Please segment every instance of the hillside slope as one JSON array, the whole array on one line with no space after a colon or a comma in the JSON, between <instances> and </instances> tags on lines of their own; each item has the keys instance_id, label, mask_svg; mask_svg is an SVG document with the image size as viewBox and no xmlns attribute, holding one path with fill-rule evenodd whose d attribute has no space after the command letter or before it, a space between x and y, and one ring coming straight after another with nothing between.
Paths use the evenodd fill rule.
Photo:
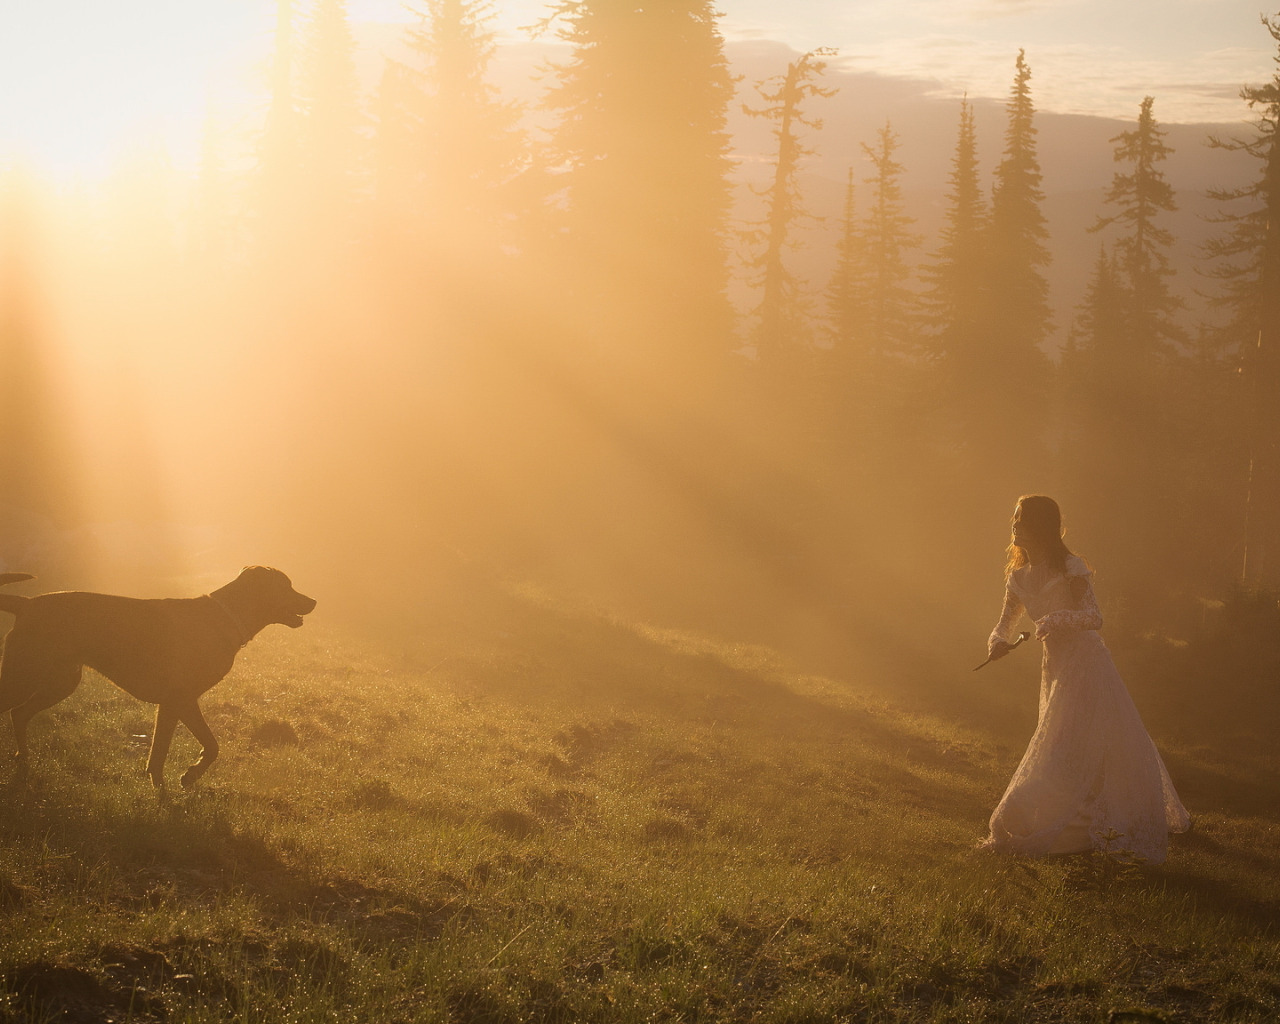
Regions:
<instances>
[{"instance_id":1,"label":"hillside slope","mask_svg":"<svg viewBox=\"0 0 1280 1024\"><path fill-rule=\"evenodd\" d=\"M363 642L318 627L261 637L204 703L225 752L202 790L157 803L141 770L150 710L96 678L33 725L34 763L26 774L8 768L0 818L0 1021L814 1021L1260 1021L1280 1013L1280 945L1271 925L1280 906L1276 807L1221 801L1257 766L1218 750L1216 783L1198 783L1195 832L1177 840L1165 867L1136 869L1104 855L1035 862L989 857L972 849L1026 739L1026 717L1007 717L997 729L960 724L897 698L886 679L803 672L769 650L617 619L522 587L490 606L427 622L413 643ZM995 691L1023 678L1019 674L935 681L936 685L974 685L973 700L995 707ZM1176 775L1197 753L1166 745ZM184 735L170 767L195 751Z\"/></svg>"}]
</instances>

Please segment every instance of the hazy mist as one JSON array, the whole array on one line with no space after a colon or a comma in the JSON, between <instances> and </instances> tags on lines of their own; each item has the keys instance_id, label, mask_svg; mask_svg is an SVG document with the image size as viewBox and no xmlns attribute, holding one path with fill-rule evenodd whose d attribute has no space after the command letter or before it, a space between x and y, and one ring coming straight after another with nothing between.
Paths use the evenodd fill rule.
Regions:
<instances>
[{"instance_id":1,"label":"hazy mist","mask_svg":"<svg viewBox=\"0 0 1280 1024\"><path fill-rule=\"evenodd\" d=\"M1088 235L1116 170L1113 139L1132 123L1048 116L1037 119L1047 316L1018 357L980 348L962 358L938 342L947 329L929 295L949 207L960 104L928 98L916 85L834 73L814 81L837 93L803 100L798 181L782 336L762 337L762 276L781 121L745 117L741 106L769 106L756 86L801 56L769 43L724 49L708 6L689 2L679 22L587 8L551 23L541 40L558 71L520 57L536 76L515 90L478 5L438 0L369 82L340 3L325 1L281 21L261 103L251 116L210 120L199 167L176 170L162 151L136 151L105 181L53 183L19 166L4 172L0 344L0 568L38 573L40 586L171 597L204 592L252 562L279 565L335 619L412 630L503 580L530 580L670 622L802 646L824 644L866 653L877 663L973 660L997 611L1009 517L1019 493L1052 493L1063 505L1070 545L1093 560L1114 627L1182 636L1241 574L1247 502L1245 429L1232 419L1239 345L1204 299L1217 285L1197 273L1208 187L1239 187L1254 171L1247 157L1203 148L1210 127L1178 126L1163 171L1180 205L1167 217L1172 332L1141 377L1156 391L1138 402L1125 376L1072 375L1071 353L1090 349L1081 318L1096 259L1120 233ZM899 141L901 315L840 334L830 298L844 236L870 261L877 169L866 150L887 120ZM974 105L982 201L988 204L1007 139L1004 104ZM1180 410L1176 428L1141 420L1151 408ZM1005 280L987 282L997 311Z\"/></svg>"}]
</instances>

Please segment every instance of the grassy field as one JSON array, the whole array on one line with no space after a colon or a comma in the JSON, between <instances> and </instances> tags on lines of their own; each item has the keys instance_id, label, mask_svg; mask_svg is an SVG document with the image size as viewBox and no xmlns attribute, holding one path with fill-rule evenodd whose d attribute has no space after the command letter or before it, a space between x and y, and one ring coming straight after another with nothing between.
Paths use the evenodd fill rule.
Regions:
<instances>
[{"instance_id":1,"label":"grassy field","mask_svg":"<svg viewBox=\"0 0 1280 1024\"><path fill-rule=\"evenodd\" d=\"M934 700L838 669L816 673L765 649L644 626L516 590L491 614L439 624L409 645L362 642L313 623L301 631L267 630L204 703L224 754L198 790L160 803L142 773L151 710L97 678L32 725L34 763L24 777L5 766L0 783L0 1022L399 1022L740 1021L1275 1022L1280 1016L1280 801L1274 741L1248 719L1233 734L1197 732L1195 710L1167 700L1148 717L1197 823L1161 867L1130 868L1101 854L1042 862L992 857L973 850L1034 723L1034 656L973 677L964 664ZM181 732L168 772L173 781L196 750ZM1152 694L1134 686L1145 713Z\"/></svg>"}]
</instances>

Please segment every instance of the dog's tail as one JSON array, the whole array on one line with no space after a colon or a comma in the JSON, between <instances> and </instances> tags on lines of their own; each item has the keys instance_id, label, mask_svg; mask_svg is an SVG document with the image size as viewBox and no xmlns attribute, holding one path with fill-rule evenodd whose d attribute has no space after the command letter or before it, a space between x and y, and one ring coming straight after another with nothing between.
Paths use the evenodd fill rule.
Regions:
<instances>
[{"instance_id":1,"label":"dog's tail","mask_svg":"<svg viewBox=\"0 0 1280 1024\"><path fill-rule=\"evenodd\" d=\"M16 615L29 599L18 595L0 595L0 610ZM6 585L33 579L32 575L24 573L0 573L0 586Z\"/></svg>"}]
</instances>

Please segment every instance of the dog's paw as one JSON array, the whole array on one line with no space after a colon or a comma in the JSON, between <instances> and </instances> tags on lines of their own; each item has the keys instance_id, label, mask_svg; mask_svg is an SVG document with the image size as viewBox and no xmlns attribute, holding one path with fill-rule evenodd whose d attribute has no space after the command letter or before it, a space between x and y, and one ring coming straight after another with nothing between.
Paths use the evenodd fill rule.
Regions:
<instances>
[{"instance_id":1,"label":"dog's paw","mask_svg":"<svg viewBox=\"0 0 1280 1024\"><path fill-rule=\"evenodd\" d=\"M197 763L189 767L181 777L180 782L184 789L191 789L206 771L206 767Z\"/></svg>"}]
</instances>

